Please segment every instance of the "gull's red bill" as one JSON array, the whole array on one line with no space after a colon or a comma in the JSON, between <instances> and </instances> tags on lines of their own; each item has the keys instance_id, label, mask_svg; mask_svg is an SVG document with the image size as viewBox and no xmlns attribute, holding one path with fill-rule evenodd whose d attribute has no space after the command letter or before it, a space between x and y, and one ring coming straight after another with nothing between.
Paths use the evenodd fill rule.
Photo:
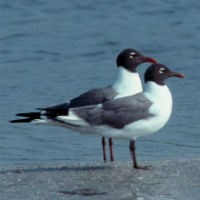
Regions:
<instances>
[{"instance_id":1,"label":"gull's red bill","mask_svg":"<svg viewBox=\"0 0 200 200\"><path fill-rule=\"evenodd\" d=\"M157 60L149 57L144 57L143 60L145 62L149 62L154 64L157 63Z\"/></svg>"}]
</instances>

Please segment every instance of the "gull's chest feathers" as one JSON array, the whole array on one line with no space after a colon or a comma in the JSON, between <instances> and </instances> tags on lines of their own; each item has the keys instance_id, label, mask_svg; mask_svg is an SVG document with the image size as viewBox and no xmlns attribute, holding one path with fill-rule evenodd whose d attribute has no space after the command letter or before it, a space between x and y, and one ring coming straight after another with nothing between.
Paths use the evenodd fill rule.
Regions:
<instances>
[{"instance_id":1,"label":"gull's chest feathers","mask_svg":"<svg viewBox=\"0 0 200 200\"><path fill-rule=\"evenodd\" d=\"M166 116L170 116L172 109L172 96L170 91L166 85L162 86L158 85L153 82L149 82L147 85L145 95L146 96L153 102L153 104L150 109L152 113L156 114L154 115Z\"/></svg>"},{"instance_id":2,"label":"gull's chest feathers","mask_svg":"<svg viewBox=\"0 0 200 200\"><path fill-rule=\"evenodd\" d=\"M153 102L152 106L150 108L150 114L151 112L154 116L155 120L155 124L159 129L159 127L162 128L166 123L169 119L172 112L172 97L171 93L169 89L166 85L161 86L156 84L153 82L149 82L147 85L145 95L146 96Z\"/></svg>"},{"instance_id":3,"label":"gull's chest feathers","mask_svg":"<svg viewBox=\"0 0 200 200\"><path fill-rule=\"evenodd\" d=\"M138 93L142 92L142 86L140 78L138 73L129 72L129 71L123 68L119 67L119 69L118 76L116 80L112 86L112 88L119 94L114 98L116 98L133 95Z\"/></svg>"},{"instance_id":4,"label":"gull's chest feathers","mask_svg":"<svg viewBox=\"0 0 200 200\"><path fill-rule=\"evenodd\" d=\"M158 131L159 130L166 124L170 117L172 110L172 98L171 93L168 88L167 86L160 86L153 82L148 82L145 89L144 96L146 96L152 103L152 104L149 109L149 113L153 115L147 119L143 119L128 125L127 125L125 129L129 138L135 139L138 137L147 135Z\"/></svg>"}]
</instances>

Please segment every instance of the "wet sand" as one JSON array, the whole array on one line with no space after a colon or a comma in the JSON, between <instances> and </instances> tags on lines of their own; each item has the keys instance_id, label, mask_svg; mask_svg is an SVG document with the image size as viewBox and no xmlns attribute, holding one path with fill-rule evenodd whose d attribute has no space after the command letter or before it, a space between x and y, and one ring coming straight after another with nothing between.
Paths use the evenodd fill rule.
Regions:
<instances>
[{"instance_id":1,"label":"wet sand","mask_svg":"<svg viewBox=\"0 0 200 200\"><path fill-rule=\"evenodd\" d=\"M153 162L143 163L144 164L150 166L148 170L132 170L130 162L117 162L104 164L99 162L84 163L68 165L60 164L54 165L50 164L38 165L28 165L12 167L12 169L4 166L0 168L0 200L10 200L14 199L27 200L48 200L52 199L87 200L156 200L200 200L200 160L172 160L170 161Z\"/></svg>"}]
</instances>

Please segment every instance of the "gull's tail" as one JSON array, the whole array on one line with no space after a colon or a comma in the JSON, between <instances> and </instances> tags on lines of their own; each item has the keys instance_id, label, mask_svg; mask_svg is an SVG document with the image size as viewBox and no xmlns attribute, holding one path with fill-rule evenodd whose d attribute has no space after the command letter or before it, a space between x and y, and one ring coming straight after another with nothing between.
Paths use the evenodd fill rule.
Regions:
<instances>
[{"instance_id":1,"label":"gull's tail","mask_svg":"<svg viewBox=\"0 0 200 200\"><path fill-rule=\"evenodd\" d=\"M41 112L31 112L27 113L19 113L15 115L18 116L25 117L21 119L12 120L9 122L14 123L29 123L33 121L34 120L42 119L41 118Z\"/></svg>"}]
</instances>

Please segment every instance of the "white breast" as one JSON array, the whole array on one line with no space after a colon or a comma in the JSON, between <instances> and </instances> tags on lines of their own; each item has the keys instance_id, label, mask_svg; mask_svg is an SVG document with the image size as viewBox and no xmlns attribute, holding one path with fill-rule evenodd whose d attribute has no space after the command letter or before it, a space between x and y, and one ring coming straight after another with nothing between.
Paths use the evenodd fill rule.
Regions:
<instances>
[{"instance_id":1,"label":"white breast","mask_svg":"<svg viewBox=\"0 0 200 200\"><path fill-rule=\"evenodd\" d=\"M117 98L132 95L136 94L143 91L142 86L140 78L138 73L134 73L127 70L125 68L119 67L119 71L118 76L115 82L112 86L112 88L119 94L114 98Z\"/></svg>"},{"instance_id":2,"label":"white breast","mask_svg":"<svg viewBox=\"0 0 200 200\"><path fill-rule=\"evenodd\" d=\"M172 111L172 97L171 93L169 89L166 85L162 86L155 84L157 83L151 82L147 82L145 90L144 95L152 101L153 103L149 110L151 114L152 112L153 117L148 118L150 119L141 120L135 123L131 124L125 128L131 130L135 133L133 135L132 133L133 139L134 139L140 136L151 134L158 131L159 130L167 123L171 115Z\"/></svg>"},{"instance_id":3,"label":"white breast","mask_svg":"<svg viewBox=\"0 0 200 200\"><path fill-rule=\"evenodd\" d=\"M145 90L144 95L152 101L153 103L150 108L150 112L153 116L146 119L140 120L136 122L134 122L124 127L122 130L118 129L113 129L107 130L103 133L107 135L105 136L124 138L131 139L135 139L138 137L148 135L156 132L159 130L166 124L170 117L172 110L172 98L171 93L168 88L167 86L160 86L153 82L147 82Z\"/></svg>"},{"instance_id":4,"label":"white breast","mask_svg":"<svg viewBox=\"0 0 200 200\"><path fill-rule=\"evenodd\" d=\"M147 82L145 90L144 95L148 97L153 103L153 104L150 109L150 112L155 115L160 117L161 119L159 120L168 121L172 111L172 97L171 93L169 89L166 85L161 86L153 82Z\"/></svg>"}]
</instances>

